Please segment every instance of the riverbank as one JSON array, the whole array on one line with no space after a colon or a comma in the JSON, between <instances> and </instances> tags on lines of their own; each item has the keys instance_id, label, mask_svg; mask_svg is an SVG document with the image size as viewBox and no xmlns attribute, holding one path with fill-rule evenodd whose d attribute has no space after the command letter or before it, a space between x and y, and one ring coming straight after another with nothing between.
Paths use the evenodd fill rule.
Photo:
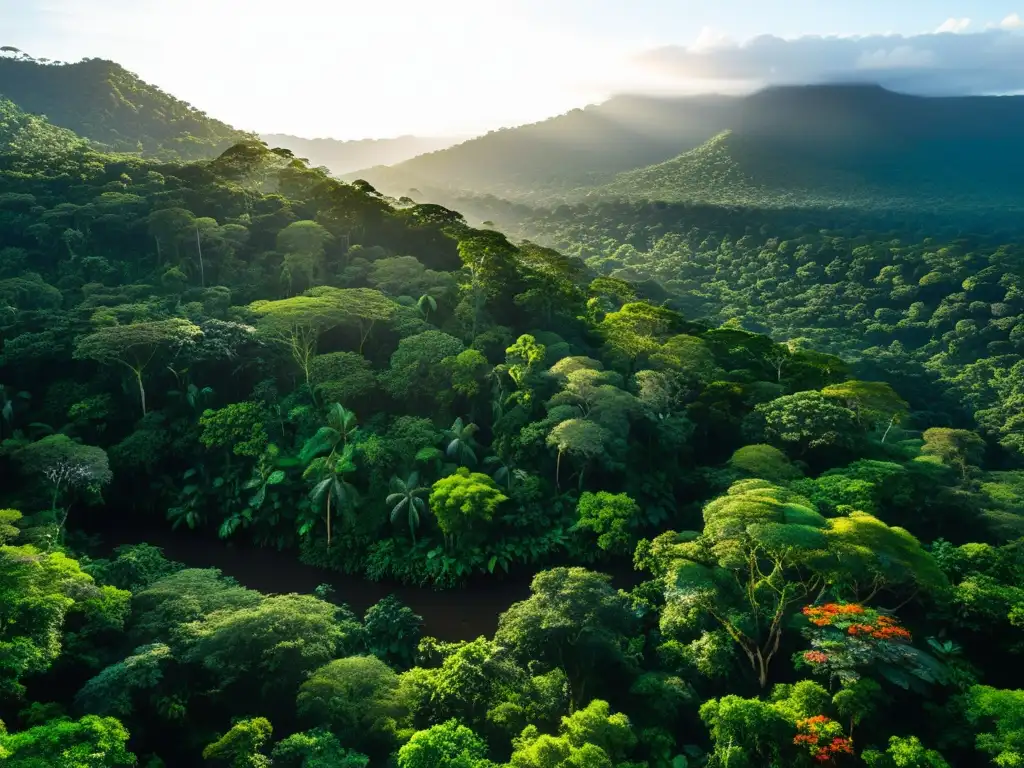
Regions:
<instances>
[{"instance_id":1,"label":"riverbank","mask_svg":"<svg viewBox=\"0 0 1024 768\"><path fill-rule=\"evenodd\" d=\"M363 577L344 574L301 563L294 552L273 550L206 538L194 532L155 529L140 531L102 532L104 549L144 542L161 548L167 558L180 562L191 568L217 568L244 586L267 594L310 593L320 584L328 584L335 590L332 599L346 604L359 614L391 593L422 617L424 634L446 641L471 640L482 635L490 638L496 629L499 617L513 604L529 597L533 575L544 568L514 571L510 574L477 575L462 586L446 590L367 580ZM612 573L616 586L627 589L639 582L639 574L619 564L610 570L596 565L594 569Z\"/></svg>"}]
</instances>

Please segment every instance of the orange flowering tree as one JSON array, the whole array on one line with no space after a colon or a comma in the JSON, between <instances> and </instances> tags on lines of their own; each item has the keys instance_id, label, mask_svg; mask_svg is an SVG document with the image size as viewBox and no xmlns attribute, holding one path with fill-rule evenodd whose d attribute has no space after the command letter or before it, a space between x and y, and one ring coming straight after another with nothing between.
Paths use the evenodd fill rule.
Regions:
<instances>
[{"instance_id":1,"label":"orange flowering tree","mask_svg":"<svg viewBox=\"0 0 1024 768\"><path fill-rule=\"evenodd\" d=\"M802 680L793 684L776 684L767 698L742 698L733 694L706 701L700 708L700 717L708 727L713 746L707 761L707 768L759 768L763 766L785 766L789 768L804 768L808 766L841 764L841 758L853 756L853 741L830 715L834 713L831 694L819 683L812 680Z\"/></svg>"},{"instance_id":2,"label":"orange flowering tree","mask_svg":"<svg viewBox=\"0 0 1024 768\"><path fill-rule=\"evenodd\" d=\"M862 670L870 668L901 687L908 688L915 684L941 682L945 676L943 665L935 658L911 645L911 634L895 617L857 603L829 603L821 605L808 605L801 611L807 622L803 632L812 648L795 655L797 667L809 667L813 673L835 678L844 686L854 685L861 678Z\"/></svg>"},{"instance_id":3,"label":"orange flowering tree","mask_svg":"<svg viewBox=\"0 0 1024 768\"><path fill-rule=\"evenodd\" d=\"M827 599L838 600L841 596L862 602L883 593L891 598L927 593L943 585L944 576L931 557L910 534L858 511L839 518L825 519L807 498L764 480L749 479L736 482L724 493L703 508L704 526L702 533L681 534L669 533L638 545L634 562L663 581L665 602L659 625L664 638L682 643L693 641L700 633L725 635L743 652L762 689L768 685L771 663L783 646L782 638L801 606Z\"/></svg>"},{"instance_id":4,"label":"orange flowering tree","mask_svg":"<svg viewBox=\"0 0 1024 768\"><path fill-rule=\"evenodd\" d=\"M818 715L796 721L797 733L793 740L793 744L806 748L810 756L818 763L833 763L837 757L843 755L853 755L852 739L846 737L840 724L834 720L824 715Z\"/></svg>"}]
</instances>

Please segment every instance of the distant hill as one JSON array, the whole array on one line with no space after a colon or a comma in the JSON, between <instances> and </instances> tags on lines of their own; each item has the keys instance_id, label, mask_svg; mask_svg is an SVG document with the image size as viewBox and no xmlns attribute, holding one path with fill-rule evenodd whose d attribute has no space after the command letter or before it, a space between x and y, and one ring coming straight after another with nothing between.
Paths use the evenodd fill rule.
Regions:
<instances>
[{"instance_id":1,"label":"distant hill","mask_svg":"<svg viewBox=\"0 0 1024 768\"><path fill-rule=\"evenodd\" d=\"M1024 192L1019 181L1024 170L1024 97L925 98L896 94L877 87L842 86L772 89L739 101L730 128L700 146L662 163L620 174L613 182L588 192L588 197L619 197L676 202L689 201L736 205L784 206L803 205L848 205L861 208L908 205L953 207L977 205L1024 206Z\"/></svg>"},{"instance_id":2,"label":"distant hill","mask_svg":"<svg viewBox=\"0 0 1024 768\"><path fill-rule=\"evenodd\" d=\"M350 176L363 178L393 195L406 194L410 188L433 188L492 194L514 200L564 193L579 187L600 185L612 179L617 173L663 161L700 144L723 129L733 100L718 96L673 99L638 96L618 96L604 103L576 110L530 125L499 130L440 151L420 156L390 168L366 168Z\"/></svg>"},{"instance_id":3,"label":"distant hill","mask_svg":"<svg viewBox=\"0 0 1024 768\"><path fill-rule=\"evenodd\" d=\"M395 164L423 154L447 148L459 143L463 139L451 137L419 137L410 135L387 139L371 139L344 141L328 138L307 139L286 134L263 134L259 137L272 147L279 147L291 150L295 155L307 159L313 167L324 166L337 176L373 166Z\"/></svg>"},{"instance_id":4,"label":"distant hill","mask_svg":"<svg viewBox=\"0 0 1024 768\"><path fill-rule=\"evenodd\" d=\"M213 157L231 145L251 136L211 117L139 78L114 62L98 59L90 59L71 64L41 62L24 56L16 58L9 55L0 57L0 94L25 112L45 116L54 125L66 128L107 150L138 153L166 159L199 159Z\"/></svg>"},{"instance_id":5,"label":"distant hill","mask_svg":"<svg viewBox=\"0 0 1024 768\"><path fill-rule=\"evenodd\" d=\"M685 200L749 205L856 204L919 201L935 196L949 203L1023 197L1017 181L1024 166L1024 97L925 98L894 93L874 85L828 85L772 88L744 97L657 98L624 96L538 124L502 131L386 169L365 171L363 177L389 194L405 194L409 187L449 192L456 190L543 203L608 197L674 201Z\"/></svg>"}]
</instances>

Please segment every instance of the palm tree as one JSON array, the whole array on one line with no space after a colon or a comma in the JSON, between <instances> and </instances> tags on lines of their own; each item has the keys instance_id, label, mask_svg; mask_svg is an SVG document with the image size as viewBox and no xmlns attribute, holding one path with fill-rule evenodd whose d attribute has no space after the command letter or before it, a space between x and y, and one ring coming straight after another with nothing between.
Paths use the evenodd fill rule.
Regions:
<instances>
[{"instance_id":1,"label":"palm tree","mask_svg":"<svg viewBox=\"0 0 1024 768\"><path fill-rule=\"evenodd\" d=\"M304 445L300 455L304 461L326 451L335 452L339 446L344 447L355 433L357 428L357 419L355 413L348 410L339 403L334 403L326 408L326 424L320 428Z\"/></svg>"},{"instance_id":2,"label":"palm tree","mask_svg":"<svg viewBox=\"0 0 1024 768\"><path fill-rule=\"evenodd\" d=\"M484 460L485 465L498 467L493 472L492 477L497 484L505 484L508 490L511 491L515 481L522 481L528 474L520 469L516 468L513 461L504 459L499 455L493 455Z\"/></svg>"},{"instance_id":3,"label":"palm tree","mask_svg":"<svg viewBox=\"0 0 1024 768\"><path fill-rule=\"evenodd\" d=\"M345 475L355 471L356 467L353 460L354 448L348 444L340 454L333 453L312 459L303 474L303 479L315 481L309 495L315 506L326 502L325 518L328 548L331 541L331 501L346 514L351 514L351 509L358 499L355 487L345 479Z\"/></svg>"},{"instance_id":4,"label":"palm tree","mask_svg":"<svg viewBox=\"0 0 1024 768\"><path fill-rule=\"evenodd\" d=\"M426 322L429 320L429 312L437 310L437 303L435 298L428 294L424 294L417 300L417 307Z\"/></svg>"},{"instance_id":5,"label":"palm tree","mask_svg":"<svg viewBox=\"0 0 1024 768\"><path fill-rule=\"evenodd\" d=\"M346 409L339 403L334 403L327 408L326 415L327 424L321 426L313 436L306 441L299 455L300 460L307 464L302 478L316 482L309 496L316 503L321 503L326 496L326 513L327 543L329 547L331 538L331 500L346 510L351 508L344 502L355 499L355 488L344 479L344 475L355 471L352 446L348 444L357 429L357 421L354 413Z\"/></svg>"},{"instance_id":6,"label":"palm tree","mask_svg":"<svg viewBox=\"0 0 1024 768\"><path fill-rule=\"evenodd\" d=\"M448 442L446 449L447 456L456 459L463 467L478 463L475 450L476 444L473 436L478 430L478 426L473 423L465 423L460 416L453 423L452 427L445 431L445 437Z\"/></svg>"},{"instance_id":7,"label":"palm tree","mask_svg":"<svg viewBox=\"0 0 1024 768\"><path fill-rule=\"evenodd\" d=\"M491 393L492 415L493 421L496 421L503 416L506 399L503 376L508 375L508 366L504 364L494 366L488 376L491 381Z\"/></svg>"},{"instance_id":8,"label":"palm tree","mask_svg":"<svg viewBox=\"0 0 1024 768\"><path fill-rule=\"evenodd\" d=\"M393 505L390 516L392 523L396 523L402 513L406 513L412 539L415 545L415 532L420 523L421 516L427 512L427 503L423 497L429 492L429 488L419 485L419 473L414 471L404 480L395 476L391 480L391 487L392 493L387 497L386 502L389 506Z\"/></svg>"}]
</instances>

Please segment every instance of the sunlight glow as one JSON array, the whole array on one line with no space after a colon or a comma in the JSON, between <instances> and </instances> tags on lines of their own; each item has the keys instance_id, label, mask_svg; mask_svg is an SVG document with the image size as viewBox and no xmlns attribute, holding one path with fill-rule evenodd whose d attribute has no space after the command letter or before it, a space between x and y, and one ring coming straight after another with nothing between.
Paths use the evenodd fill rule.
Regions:
<instances>
[{"instance_id":1,"label":"sunlight glow","mask_svg":"<svg viewBox=\"0 0 1024 768\"><path fill-rule=\"evenodd\" d=\"M956 69L977 93L1017 91L1022 72L1016 60L1024 33L1020 14L981 0L972 4L970 21L953 2L940 10L919 13L878 0L862 0L863 14L810 0L786 0L787 13L745 0L721 0L713 4L687 0L560 0L557 6L544 0L436 0L395 0L378 4L333 0L0 0L4 40L38 57L69 61L92 56L114 60L158 87L239 128L260 132L349 139L417 134L423 136L465 136L541 120L622 92L664 93L733 92L773 82L803 82L853 70L902 73L925 66L925 75ZM995 57L1004 71L990 87L970 73L990 70ZM883 29L894 29L901 39L884 40ZM852 43L873 36L870 49ZM1019 35L1021 39L997 40L995 34Z\"/></svg>"},{"instance_id":2,"label":"sunlight glow","mask_svg":"<svg viewBox=\"0 0 1024 768\"><path fill-rule=\"evenodd\" d=\"M99 16L93 6L76 0L48 0L41 10L67 37L53 51L26 46L33 55L71 60L88 55L115 59L154 84L239 127L261 131L350 138L415 133L422 135L464 134L541 119L608 95L608 83L622 77L623 50L573 35L552 26L538 27L512 4L486 0L450 0L441 11L436 5L407 0L379 4L293 0L285 5L276 2L218 3L205 0L108 0L109 12Z\"/></svg>"}]
</instances>

